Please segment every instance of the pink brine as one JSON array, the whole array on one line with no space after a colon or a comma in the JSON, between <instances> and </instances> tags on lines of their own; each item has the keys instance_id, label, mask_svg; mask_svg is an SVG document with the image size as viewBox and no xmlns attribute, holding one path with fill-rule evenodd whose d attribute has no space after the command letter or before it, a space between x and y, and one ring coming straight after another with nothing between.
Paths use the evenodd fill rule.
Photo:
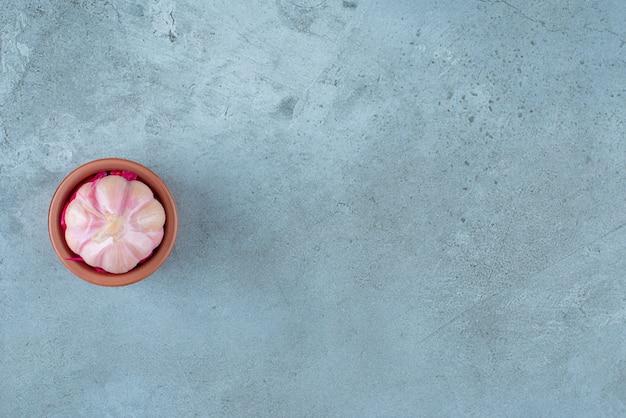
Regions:
<instances>
[{"instance_id":1,"label":"pink brine","mask_svg":"<svg viewBox=\"0 0 626 418\"><path fill-rule=\"evenodd\" d=\"M80 187L66 208L64 216L66 242L71 250L77 254L89 265L116 274L125 273L131 270L141 261L150 256L155 248L160 244L164 234L165 212L160 202L154 198L152 190L146 185L125 172L118 175L100 175Z\"/></svg>"}]
</instances>

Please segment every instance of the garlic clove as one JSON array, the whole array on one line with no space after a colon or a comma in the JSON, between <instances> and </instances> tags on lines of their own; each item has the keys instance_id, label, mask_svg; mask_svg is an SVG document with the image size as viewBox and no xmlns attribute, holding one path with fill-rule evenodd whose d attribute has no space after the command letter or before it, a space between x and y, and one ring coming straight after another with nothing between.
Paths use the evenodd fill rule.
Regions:
<instances>
[{"instance_id":1,"label":"garlic clove","mask_svg":"<svg viewBox=\"0 0 626 418\"><path fill-rule=\"evenodd\" d=\"M128 190L127 199L129 201L128 206L135 209L140 208L143 203L154 200L153 192L149 187L140 181L135 180L129 182L128 186Z\"/></svg>"},{"instance_id":2,"label":"garlic clove","mask_svg":"<svg viewBox=\"0 0 626 418\"><path fill-rule=\"evenodd\" d=\"M102 253L101 267L105 270L115 274L119 274L127 272L134 268L137 264L137 259L127 252L123 246L120 246L109 249Z\"/></svg>"},{"instance_id":3,"label":"garlic clove","mask_svg":"<svg viewBox=\"0 0 626 418\"><path fill-rule=\"evenodd\" d=\"M131 230L127 231L126 239L123 243L126 247L127 251L133 254L137 261L141 260L149 256L157 244L160 243L162 238L162 232L147 233L143 231Z\"/></svg>"},{"instance_id":4,"label":"garlic clove","mask_svg":"<svg viewBox=\"0 0 626 418\"><path fill-rule=\"evenodd\" d=\"M65 219L66 225L72 225L72 231L69 233L67 229L65 235L66 241L71 250L78 254L82 251L83 244L96 234L98 230L102 229L105 225L105 221L102 217L97 217L93 215L95 211L88 201L84 200L84 195L79 192L75 199L68 204L65 213Z\"/></svg>"},{"instance_id":5,"label":"garlic clove","mask_svg":"<svg viewBox=\"0 0 626 418\"><path fill-rule=\"evenodd\" d=\"M125 273L135 267L140 259L137 259L133 253L129 251L125 243L115 243L110 240L107 242L98 244L93 241L85 248L86 255L85 262L90 265L101 268L108 272L116 274Z\"/></svg>"},{"instance_id":6,"label":"garlic clove","mask_svg":"<svg viewBox=\"0 0 626 418\"><path fill-rule=\"evenodd\" d=\"M160 229L164 223L165 219L165 214L160 202L153 200L141 206L140 210L133 212L128 218L128 223L138 230L146 232Z\"/></svg>"},{"instance_id":7,"label":"garlic clove","mask_svg":"<svg viewBox=\"0 0 626 418\"><path fill-rule=\"evenodd\" d=\"M104 214L121 214L127 191L127 182L123 177L115 175L109 175L97 181L95 189L95 196L98 206L93 205Z\"/></svg>"}]
</instances>

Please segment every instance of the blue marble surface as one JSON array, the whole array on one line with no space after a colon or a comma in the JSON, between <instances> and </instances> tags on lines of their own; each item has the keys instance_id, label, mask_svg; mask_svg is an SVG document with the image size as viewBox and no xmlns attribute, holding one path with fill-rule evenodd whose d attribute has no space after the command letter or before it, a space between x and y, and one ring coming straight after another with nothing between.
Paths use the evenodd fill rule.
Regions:
<instances>
[{"instance_id":1,"label":"blue marble surface","mask_svg":"<svg viewBox=\"0 0 626 418\"><path fill-rule=\"evenodd\" d=\"M98 417L217 416L233 417L626 416L626 72L626 3L622 1L465 1L284 0L268 1L137 0L96 1L4 0L0 20L0 416ZM150 167L169 185L179 208L179 235L173 253L159 271L137 284L121 288L96 287L75 277L58 261L47 236L47 209L57 185L76 166L103 157L125 157Z\"/></svg>"}]
</instances>

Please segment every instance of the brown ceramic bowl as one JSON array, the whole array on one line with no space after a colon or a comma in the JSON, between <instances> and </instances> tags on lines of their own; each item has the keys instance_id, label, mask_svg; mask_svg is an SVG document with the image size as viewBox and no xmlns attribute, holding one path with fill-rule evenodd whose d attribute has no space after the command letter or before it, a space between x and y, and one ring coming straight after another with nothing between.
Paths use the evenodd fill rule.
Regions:
<instances>
[{"instance_id":1,"label":"brown ceramic bowl","mask_svg":"<svg viewBox=\"0 0 626 418\"><path fill-rule=\"evenodd\" d=\"M177 211L173 197L162 180L149 169L133 161L115 158L108 158L89 162L72 171L61 183L54 194L50 206L48 220L48 229L53 248L61 261L69 270L77 276L91 283L104 286L122 286L138 282L156 271L164 262L170 253L174 245L177 232ZM84 262L69 260L77 255L70 250L65 240L65 233L61 224L62 215L66 204L74 192L82 183L98 173L104 171L131 171L137 174L137 180L142 181L153 191L155 198L161 202L165 211L166 219L164 227L164 235L162 241L149 258L127 273L115 274L104 272L99 272Z\"/></svg>"}]
</instances>

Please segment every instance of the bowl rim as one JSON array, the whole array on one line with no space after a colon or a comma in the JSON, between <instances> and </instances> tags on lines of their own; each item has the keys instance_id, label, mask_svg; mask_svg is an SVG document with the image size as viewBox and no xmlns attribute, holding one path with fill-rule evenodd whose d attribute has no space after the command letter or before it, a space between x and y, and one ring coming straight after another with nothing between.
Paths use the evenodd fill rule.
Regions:
<instances>
[{"instance_id":1,"label":"bowl rim","mask_svg":"<svg viewBox=\"0 0 626 418\"><path fill-rule=\"evenodd\" d=\"M135 283L146 278L157 270L166 260L173 248L176 238L178 226L178 217L174 198L165 184L156 174L146 167L136 162L120 158L103 158L88 162L76 168L65 177L57 188L51 200L48 215L48 230L53 249L66 268L80 278L94 284L104 286L123 286ZM131 171L137 174L137 180L141 181L147 185L164 207L166 217L163 239L152 255L139 265L126 273L116 274L97 271L83 261L69 260L77 255L70 250L65 240L65 233L61 224L61 218L67 202L75 190L86 180L98 173L104 171Z\"/></svg>"}]
</instances>

